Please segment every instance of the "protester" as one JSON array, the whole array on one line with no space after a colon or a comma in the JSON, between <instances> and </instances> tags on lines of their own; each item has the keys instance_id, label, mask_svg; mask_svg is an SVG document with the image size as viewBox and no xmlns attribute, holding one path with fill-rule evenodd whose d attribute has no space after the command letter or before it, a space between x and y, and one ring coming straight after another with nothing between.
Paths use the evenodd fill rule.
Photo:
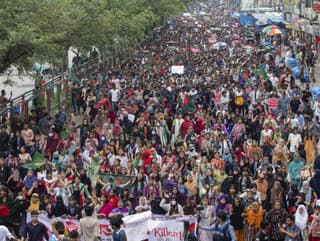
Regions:
<instances>
[{"instance_id":1,"label":"protester","mask_svg":"<svg viewBox=\"0 0 320 241\"><path fill-rule=\"evenodd\" d=\"M43 238L48 241L50 239L49 238L45 225L38 221L38 215L39 215L37 211L31 211L31 219L32 221L28 223L27 224L24 229L23 232L21 239L22 241L26 240L33 241L38 241L43 239Z\"/></svg>"},{"instance_id":2,"label":"protester","mask_svg":"<svg viewBox=\"0 0 320 241\"><path fill-rule=\"evenodd\" d=\"M295 55L311 73L317 56L312 42L301 37L297 44L290 32L282 29L282 34L276 35L261 32L257 27L241 26L238 18L234 17L228 8L216 1L194 1L188 5L188 14L171 17L142 44L133 55L108 67L101 65L75 66L75 82L70 83L70 105L62 106L52 115L40 103L23 119L18 108L10 114L10 124L2 122L0 136L0 224L7 226L12 233L35 240L41 235L47 239L35 215L37 210L50 219L80 222L78 233L68 233L70 240L93 240L98 234L98 222L110 221L119 215L128 216L138 214L164 215L167 219L196 218L200 228L185 231L185 235L194 231L200 241L211 240L217 234L205 230L204 226L219 232L219 228L227 228L222 232L229 235L225 239L241 241L265 240L280 241L300 241L296 234L300 232L303 239L317 240L320 236L318 231L317 218L319 211L316 203L320 197L320 139L319 97L312 91L312 85L301 83L308 80L304 76L295 74L289 63ZM112 236L117 240L124 240L125 232L120 221L114 224ZM291 217L285 218L288 213L296 217L295 222ZM311 228L307 232L308 217Z\"/></svg>"}]
</instances>

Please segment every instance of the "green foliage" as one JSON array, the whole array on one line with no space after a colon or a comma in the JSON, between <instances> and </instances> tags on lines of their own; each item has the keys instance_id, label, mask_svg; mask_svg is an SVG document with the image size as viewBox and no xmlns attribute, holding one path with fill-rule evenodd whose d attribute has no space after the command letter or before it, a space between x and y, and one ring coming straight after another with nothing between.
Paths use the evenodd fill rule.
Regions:
<instances>
[{"instance_id":1,"label":"green foliage","mask_svg":"<svg viewBox=\"0 0 320 241\"><path fill-rule=\"evenodd\" d=\"M145 37L155 27L162 23L168 17L182 12L185 8L187 0L14 0L2 0L0 11L0 73L4 72L13 64L22 69L30 70L31 66L36 62L42 63L47 62L54 64L61 64L65 58L66 52L71 46L76 47L81 51L91 50L92 46L96 46L100 51L105 52L115 50L133 50Z\"/></svg>"}]
</instances>

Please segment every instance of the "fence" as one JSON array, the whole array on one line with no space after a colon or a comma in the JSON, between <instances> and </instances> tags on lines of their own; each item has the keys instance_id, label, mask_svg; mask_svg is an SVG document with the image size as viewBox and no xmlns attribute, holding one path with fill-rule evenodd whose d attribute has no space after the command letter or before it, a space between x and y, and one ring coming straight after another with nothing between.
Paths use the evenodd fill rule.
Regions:
<instances>
[{"instance_id":1,"label":"fence","mask_svg":"<svg viewBox=\"0 0 320 241\"><path fill-rule=\"evenodd\" d=\"M7 103L0 107L0 113L1 119L0 121L2 124L8 120L10 121L11 113L19 113L24 119L28 118L31 109L41 106L45 107L48 113L52 113L56 110L58 106L67 105L71 99L71 94L69 86L70 80L74 82L76 78L81 79L85 71L87 75L89 70L95 71L94 69L98 64L98 58L88 60L88 61L70 70L73 75L73 79L65 73L57 75L51 80L47 82L41 81L40 86L32 90L26 92L12 99Z\"/></svg>"}]
</instances>

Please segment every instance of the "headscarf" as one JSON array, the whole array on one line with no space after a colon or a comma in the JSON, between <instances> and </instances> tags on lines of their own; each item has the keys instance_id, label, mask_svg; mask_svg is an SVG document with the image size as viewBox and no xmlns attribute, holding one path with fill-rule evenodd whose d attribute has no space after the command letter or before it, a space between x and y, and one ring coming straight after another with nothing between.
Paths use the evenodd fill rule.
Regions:
<instances>
[{"instance_id":1,"label":"headscarf","mask_svg":"<svg viewBox=\"0 0 320 241\"><path fill-rule=\"evenodd\" d=\"M32 211L39 211L40 209L40 202L39 195L37 193L33 193L31 197L30 205L29 206L27 210L31 212Z\"/></svg>"},{"instance_id":2,"label":"headscarf","mask_svg":"<svg viewBox=\"0 0 320 241\"><path fill-rule=\"evenodd\" d=\"M32 173L32 176L31 177L27 176L25 176L24 181L23 180L24 185L27 189L28 191L32 186L33 184L36 180L36 176L35 178L33 170L30 169L27 171Z\"/></svg>"},{"instance_id":3,"label":"headscarf","mask_svg":"<svg viewBox=\"0 0 320 241\"><path fill-rule=\"evenodd\" d=\"M248 211L247 216L247 222L249 226L254 226L258 229L260 229L260 225L262 221L264 216L264 212L263 210L258 203L259 202L255 202L252 204L252 208Z\"/></svg>"},{"instance_id":4,"label":"headscarf","mask_svg":"<svg viewBox=\"0 0 320 241\"><path fill-rule=\"evenodd\" d=\"M299 205L296 212L295 213L295 225L296 225L301 229L299 230L304 230L306 228L308 220L308 213L306 207L303 205ZM299 209L300 211L301 208L303 211L304 212L300 213Z\"/></svg>"},{"instance_id":5,"label":"headscarf","mask_svg":"<svg viewBox=\"0 0 320 241\"><path fill-rule=\"evenodd\" d=\"M56 203L54 207L55 215L57 217L59 217L65 214L66 214L67 211L65 206L63 202L62 195L61 197L60 195L56 197Z\"/></svg>"},{"instance_id":6,"label":"headscarf","mask_svg":"<svg viewBox=\"0 0 320 241\"><path fill-rule=\"evenodd\" d=\"M140 208L144 211L151 209L150 208L150 207L147 203L147 199L143 196L142 195L139 199L139 205L134 209L138 210L138 208ZM142 199L145 199L145 203L143 206L142 203Z\"/></svg>"},{"instance_id":7,"label":"headscarf","mask_svg":"<svg viewBox=\"0 0 320 241\"><path fill-rule=\"evenodd\" d=\"M218 211L223 211L228 208L229 204L228 203L228 199L227 195L222 195L218 198L218 202L216 208L216 213L218 213ZM220 201L223 199L225 199L226 202L224 204Z\"/></svg>"}]
</instances>

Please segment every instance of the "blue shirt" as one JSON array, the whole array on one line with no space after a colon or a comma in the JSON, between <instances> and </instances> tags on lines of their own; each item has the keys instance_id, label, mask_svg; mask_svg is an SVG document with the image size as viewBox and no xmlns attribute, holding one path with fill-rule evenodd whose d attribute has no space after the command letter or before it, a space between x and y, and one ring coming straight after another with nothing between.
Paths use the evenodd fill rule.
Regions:
<instances>
[{"instance_id":1,"label":"blue shirt","mask_svg":"<svg viewBox=\"0 0 320 241\"><path fill-rule=\"evenodd\" d=\"M219 222L218 227L219 228L217 229L222 230L225 225L228 225L229 229L229 233L232 241L236 241L236 239L233 226L227 223L227 222L222 225ZM207 231L215 231L215 225L217 224L214 224L210 226L205 226L201 227L202 230Z\"/></svg>"}]
</instances>

